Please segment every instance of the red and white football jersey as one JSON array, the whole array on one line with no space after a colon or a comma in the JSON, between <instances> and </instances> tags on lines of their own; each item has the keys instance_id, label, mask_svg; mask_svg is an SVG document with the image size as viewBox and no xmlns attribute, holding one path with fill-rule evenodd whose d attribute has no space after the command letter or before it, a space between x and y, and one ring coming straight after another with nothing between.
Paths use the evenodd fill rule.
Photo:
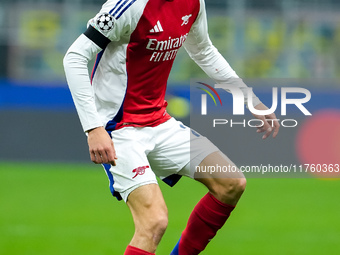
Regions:
<instances>
[{"instance_id":1,"label":"red and white football jersey","mask_svg":"<svg viewBox=\"0 0 340 255\"><path fill-rule=\"evenodd\" d=\"M170 117L166 110L167 103L164 99L166 91L167 81L173 62L180 47L184 45L191 58L213 79L217 82L224 82L232 77L238 77L225 60L212 44L208 35L204 0L109 0L102 7L99 13L89 21L87 31L78 38L70 48L64 59L65 73L84 131L100 126L105 126L109 131L126 126L155 126L168 120ZM92 87L87 69L87 62L98 54L92 74ZM253 103L258 104L258 99L254 96Z\"/></svg>"}]
</instances>

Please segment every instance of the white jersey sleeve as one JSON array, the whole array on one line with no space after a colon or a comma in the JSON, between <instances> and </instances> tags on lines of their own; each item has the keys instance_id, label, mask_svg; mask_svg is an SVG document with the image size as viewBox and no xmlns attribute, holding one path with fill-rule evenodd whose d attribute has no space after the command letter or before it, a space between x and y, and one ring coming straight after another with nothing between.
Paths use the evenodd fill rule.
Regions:
<instances>
[{"instance_id":1,"label":"white jersey sleeve","mask_svg":"<svg viewBox=\"0 0 340 255\"><path fill-rule=\"evenodd\" d=\"M184 46L189 55L202 69L205 73L217 83L220 84L225 83L230 84L234 84L239 87L242 91L245 99L245 103L247 103L248 99L247 85L243 82L222 55L218 51L213 45L210 39L208 34L208 30L205 6L204 0L200 0L200 11L196 20L192 27L184 44ZM261 103L261 102L253 92L252 100L253 98L253 105L255 106Z\"/></svg>"},{"instance_id":2,"label":"white jersey sleeve","mask_svg":"<svg viewBox=\"0 0 340 255\"><path fill-rule=\"evenodd\" d=\"M84 132L103 125L96 108L93 88L92 88L88 71L88 63L101 49L99 46L82 34L71 46L65 55L63 63L67 81L82 125Z\"/></svg>"}]
</instances>

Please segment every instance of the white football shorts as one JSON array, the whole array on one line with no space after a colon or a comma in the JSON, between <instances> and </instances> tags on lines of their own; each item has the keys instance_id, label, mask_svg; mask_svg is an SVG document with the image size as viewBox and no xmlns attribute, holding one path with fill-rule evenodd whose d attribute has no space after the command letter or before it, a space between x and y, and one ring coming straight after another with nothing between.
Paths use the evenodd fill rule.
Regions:
<instances>
[{"instance_id":1,"label":"white football shorts","mask_svg":"<svg viewBox=\"0 0 340 255\"><path fill-rule=\"evenodd\" d=\"M111 136L114 143L117 156L116 167L109 164L103 165L110 182L110 189L113 195L119 200L123 199L126 203L129 194L134 190L140 186L153 183L157 183L156 176L157 176L172 187L179 180L181 176L194 177L194 168L189 165L195 166L199 165L206 156L220 149L214 145L205 137L192 130L173 118L167 121L155 127L125 127L111 132Z\"/></svg>"}]
</instances>

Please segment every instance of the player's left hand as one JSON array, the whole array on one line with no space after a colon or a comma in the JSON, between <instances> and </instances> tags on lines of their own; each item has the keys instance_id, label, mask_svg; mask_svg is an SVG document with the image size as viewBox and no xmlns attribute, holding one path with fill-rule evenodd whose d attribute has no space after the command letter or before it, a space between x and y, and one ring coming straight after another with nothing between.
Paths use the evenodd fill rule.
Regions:
<instances>
[{"instance_id":1,"label":"player's left hand","mask_svg":"<svg viewBox=\"0 0 340 255\"><path fill-rule=\"evenodd\" d=\"M263 121L264 124L263 125L258 127L257 129L257 133L261 133L265 132L265 133L262 137L262 139L265 139L270 136L271 133L273 133L273 137L274 139L277 135L279 131L280 125L276 117L275 113L271 113L273 114L265 115L259 115L253 114L254 117L258 119ZM260 110L267 110L268 108L262 103L261 103L253 108Z\"/></svg>"}]
</instances>

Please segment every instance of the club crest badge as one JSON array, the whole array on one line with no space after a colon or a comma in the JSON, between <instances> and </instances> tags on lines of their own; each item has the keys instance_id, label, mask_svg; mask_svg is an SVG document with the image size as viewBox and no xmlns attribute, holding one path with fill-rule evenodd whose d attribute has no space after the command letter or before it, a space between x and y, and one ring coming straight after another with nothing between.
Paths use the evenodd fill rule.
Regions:
<instances>
[{"instance_id":1,"label":"club crest badge","mask_svg":"<svg viewBox=\"0 0 340 255\"><path fill-rule=\"evenodd\" d=\"M182 22L181 26L186 25L189 23L189 18L193 15L191 14L187 15L186 15L182 17L183 23Z\"/></svg>"}]
</instances>

